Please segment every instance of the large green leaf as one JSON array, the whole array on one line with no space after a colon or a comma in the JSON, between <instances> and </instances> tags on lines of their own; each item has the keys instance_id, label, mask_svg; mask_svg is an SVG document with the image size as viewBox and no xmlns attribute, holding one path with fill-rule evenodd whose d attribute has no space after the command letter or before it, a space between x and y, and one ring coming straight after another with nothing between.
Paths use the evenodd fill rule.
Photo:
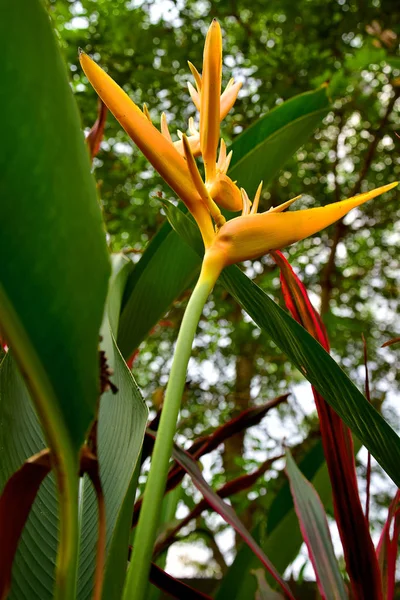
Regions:
<instances>
[{"instance_id":1,"label":"large green leaf","mask_svg":"<svg viewBox=\"0 0 400 600\"><path fill-rule=\"evenodd\" d=\"M319 89L295 96L275 108L261 118L238 137L233 143L230 149L233 153L229 174L233 180L237 180L239 185L245 188L250 197L254 194L261 180L267 185L298 148L304 144L329 110L329 102L326 91L326 86Z\"/></svg>"},{"instance_id":2,"label":"large green leaf","mask_svg":"<svg viewBox=\"0 0 400 600\"><path fill-rule=\"evenodd\" d=\"M101 397L98 430L98 447L101 476L106 505L107 531L107 558L104 588L104 598L119 600L120 595L112 590L122 588L126 566L132 509L136 489L134 472L141 449L147 418L147 410L130 372L116 347L110 327L106 318L102 328L103 344L109 364L114 370L113 380L119 391L114 395L109 391ZM49 600L54 597L54 568L56 557L58 530L57 495L52 474L42 484L23 533L13 566L13 582L10 599ZM27 390L10 353L8 353L0 365L0 446L2 450L2 459L0 463L0 491L13 472L30 456L45 447L44 438ZM77 598L91 599L96 555L97 525L97 503L91 486L86 477L81 482L81 514L80 563ZM111 281L107 306L110 322L117 328L121 296L131 264L122 257L118 257L114 275Z\"/></svg>"},{"instance_id":3,"label":"large green leaf","mask_svg":"<svg viewBox=\"0 0 400 600\"><path fill-rule=\"evenodd\" d=\"M118 344L124 356L128 357L137 347L151 329L166 312L171 304L190 284L198 271L200 266L199 257L185 246L168 224L164 224L152 241L135 267L127 282L118 336ZM233 155L229 174L251 193L262 179L267 183L275 176L288 158L304 143L321 121L328 109L328 102L325 87L295 97L281 104L259 120L245 132L238 137L232 145Z\"/></svg>"},{"instance_id":4,"label":"large green leaf","mask_svg":"<svg viewBox=\"0 0 400 600\"><path fill-rule=\"evenodd\" d=\"M220 281L261 329L269 336L321 395L367 448L394 482L400 487L400 473L398 467L400 463L400 438L351 381L334 360L309 333L283 310L262 290L243 273L237 266L233 265L225 269L220 276ZM168 210L169 218L176 230L182 233L182 237L198 251L198 242L199 232L194 222L171 204Z\"/></svg>"},{"instance_id":5,"label":"large green leaf","mask_svg":"<svg viewBox=\"0 0 400 600\"><path fill-rule=\"evenodd\" d=\"M109 262L95 184L91 174L88 153L81 130L79 116L67 78L67 73L44 7L39 0L16 0L4 4L0 24L1 81L0 96L0 109L3 116L0 152L0 218L2 229L0 240L0 253L3 258L0 265L0 317L1 325L28 382L41 417L46 419L46 437L54 444L62 443L63 436L69 438L77 453L93 417L99 389L98 372L98 338L107 290Z\"/></svg>"}]
</instances>

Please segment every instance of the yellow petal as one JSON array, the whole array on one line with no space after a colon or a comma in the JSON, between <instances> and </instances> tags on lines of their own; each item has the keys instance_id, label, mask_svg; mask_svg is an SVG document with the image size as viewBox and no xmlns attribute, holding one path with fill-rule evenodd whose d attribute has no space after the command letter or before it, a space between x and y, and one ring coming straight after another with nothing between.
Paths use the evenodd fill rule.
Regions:
<instances>
[{"instance_id":1,"label":"yellow petal","mask_svg":"<svg viewBox=\"0 0 400 600\"><path fill-rule=\"evenodd\" d=\"M260 214L238 217L229 221L220 229L209 251L223 256L225 266L247 260L257 258L272 250L280 249L314 234L328 226L344 216L352 209L377 196L394 188L399 182L395 182L349 199L322 207L283 213L276 213L267 212Z\"/></svg>"},{"instance_id":2,"label":"yellow petal","mask_svg":"<svg viewBox=\"0 0 400 600\"><path fill-rule=\"evenodd\" d=\"M208 31L205 43L203 65L200 112L200 144L205 166L206 176L206 181L211 181L215 178L217 147L219 142L220 116L220 100L222 68L222 39L221 30L218 22L214 19Z\"/></svg>"},{"instance_id":3,"label":"yellow petal","mask_svg":"<svg viewBox=\"0 0 400 600\"><path fill-rule=\"evenodd\" d=\"M198 111L200 111L200 96L199 94L190 82L187 83L189 93L191 97L193 103Z\"/></svg>"},{"instance_id":4,"label":"yellow petal","mask_svg":"<svg viewBox=\"0 0 400 600\"><path fill-rule=\"evenodd\" d=\"M209 243L214 235L211 218L198 193L192 182L186 163L173 144L158 131L129 97L89 56L82 52L80 56L81 65L88 79L100 97L138 147L166 182L183 201L194 216L200 227L201 221L202 233L205 242Z\"/></svg>"},{"instance_id":5,"label":"yellow petal","mask_svg":"<svg viewBox=\"0 0 400 600\"><path fill-rule=\"evenodd\" d=\"M146 103L144 103L143 106L143 113L146 117L151 124L152 122L152 121L150 113L148 107Z\"/></svg>"},{"instance_id":6,"label":"yellow petal","mask_svg":"<svg viewBox=\"0 0 400 600\"><path fill-rule=\"evenodd\" d=\"M195 135L191 135L187 137L191 150L192 154L196 157L201 156L200 141L200 134L198 133ZM173 143L178 152L183 156L185 156L182 140L181 138Z\"/></svg>"},{"instance_id":7,"label":"yellow petal","mask_svg":"<svg viewBox=\"0 0 400 600\"><path fill-rule=\"evenodd\" d=\"M242 210L243 204L242 197L239 189L235 183L228 176L223 173L217 174L217 176L212 185L208 189L211 197L218 205L225 209L235 212Z\"/></svg>"},{"instance_id":8,"label":"yellow petal","mask_svg":"<svg viewBox=\"0 0 400 600\"><path fill-rule=\"evenodd\" d=\"M189 144L188 139L184 134L182 140L185 156L190 174L193 182L200 196L210 212L218 228L220 228L226 221L218 207L210 196L201 176L196 163Z\"/></svg>"},{"instance_id":9,"label":"yellow petal","mask_svg":"<svg viewBox=\"0 0 400 600\"><path fill-rule=\"evenodd\" d=\"M263 181L261 181L257 189L251 210L251 214L254 215L257 213L260 199L263 185ZM277 211L275 212L279 212L281 211ZM282 210L284 210L283 207Z\"/></svg>"},{"instance_id":10,"label":"yellow petal","mask_svg":"<svg viewBox=\"0 0 400 600\"><path fill-rule=\"evenodd\" d=\"M202 199L207 199L209 195L206 187L201 176L194 158L190 145L189 141L186 135L182 135L182 140L183 148L189 172L191 176L192 181L199 194Z\"/></svg>"},{"instance_id":11,"label":"yellow petal","mask_svg":"<svg viewBox=\"0 0 400 600\"><path fill-rule=\"evenodd\" d=\"M275 207L271 207L267 212L272 213L279 213L285 211L292 204L302 196L300 195L297 196Z\"/></svg>"},{"instance_id":12,"label":"yellow petal","mask_svg":"<svg viewBox=\"0 0 400 600\"><path fill-rule=\"evenodd\" d=\"M243 207L241 216L248 216L250 213L251 208L251 204L252 204L245 189L244 188L240 188L240 189L242 200Z\"/></svg>"},{"instance_id":13,"label":"yellow petal","mask_svg":"<svg viewBox=\"0 0 400 600\"><path fill-rule=\"evenodd\" d=\"M172 140L168 125L166 114L163 112L161 115L161 132L164 137L171 143L173 143Z\"/></svg>"},{"instance_id":14,"label":"yellow petal","mask_svg":"<svg viewBox=\"0 0 400 600\"><path fill-rule=\"evenodd\" d=\"M199 93L201 90L202 82L200 73L199 73L194 65L189 61L188 60L188 64L191 72L195 80L197 89Z\"/></svg>"},{"instance_id":15,"label":"yellow petal","mask_svg":"<svg viewBox=\"0 0 400 600\"><path fill-rule=\"evenodd\" d=\"M220 120L222 121L227 115L235 103L238 93L242 86L242 82L237 82L230 86L226 88L226 89L221 96L220 101Z\"/></svg>"},{"instance_id":16,"label":"yellow petal","mask_svg":"<svg viewBox=\"0 0 400 600\"><path fill-rule=\"evenodd\" d=\"M220 97L220 121L222 121L227 115L235 103L237 98L238 93L242 86L242 82L238 82L228 87L228 86ZM190 82L187 83L189 93L191 97L193 103L199 112L201 108L200 103L200 95L198 92Z\"/></svg>"},{"instance_id":17,"label":"yellow petal","mask_svg":"<svg viewBox=\"0 0 400 600\"><path fill-rule=\"evenodd\" d=\"M225 142L221 137L219 155L217 165L218 170L222 172L225 164L227 155L226 152L226 146Z\"/></svg>"}]
</instances>

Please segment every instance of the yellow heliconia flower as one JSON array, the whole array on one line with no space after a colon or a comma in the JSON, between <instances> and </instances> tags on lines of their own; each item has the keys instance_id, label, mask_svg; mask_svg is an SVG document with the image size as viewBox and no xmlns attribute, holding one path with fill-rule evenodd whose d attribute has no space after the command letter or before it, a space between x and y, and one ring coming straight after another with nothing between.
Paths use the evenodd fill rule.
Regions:
<instances>
[{"instance_id":1,"label":"yellow heliconia flower","mask_svg":"<svg viewBox=\"0 0 400 600\"><path fill-rule=\"evenodd\" d=\"M224 141L220 139L220 122L232 108L241 85L231 80L221 96L222 64L222 35L218 22L214 19L207 34L204 51L202 75L190 62L189 66L194 78L197 90L189 83L189 90L193 101L200 114L198 128L191 117L189 121L189 135L178 132L179 140L173 142L168 126L165 114L161 114L161 132L152 124L147 106L141 111L118 85L85 53L80 52L80 59L84 72L100 97L151 163L167 183L184 202L196 220L202 235L206 251L205 262L212 278L216 278L223 267L245 260L257 258L270 251L280 249L317 232L341 218L352 209L396 186L396 182L346 200L315 208L283 213L296 198L261 214L257 213L262 184L258 188L253 204L244 189L239 189L227 174L232 153L227 154ZM218 206L234 211L242 211L241 216L226 222ZM201 177L195 158L200 155L204 158L205 180Z\"/></svg>"}]
</instances>

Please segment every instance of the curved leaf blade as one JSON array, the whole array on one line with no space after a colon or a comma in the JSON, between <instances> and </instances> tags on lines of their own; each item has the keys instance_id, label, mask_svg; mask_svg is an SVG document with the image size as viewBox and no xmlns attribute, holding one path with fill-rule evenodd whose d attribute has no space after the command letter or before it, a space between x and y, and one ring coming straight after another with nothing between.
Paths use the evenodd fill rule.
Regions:
<instances>
[{"instance_id":1,"label":"curved leaf blade","mask_svg":"<svg viewBox=\"0 0 400 600\"><path fill-rule=\"evenodd\" d=\"M325 87L298 95L282 103L257 121L243 133L235 139L230 148L233 152L229 175L233 179L238 181L251 197L255 194L258 185L263 179L264 185L268 184L283 166L288 159L304 144L329 110L330 106Z\"/></svg>"},{"instance_id":2,"label":"curved leaf blade","mask_svg":"<svg viewBox=\"0 0 400 600\"><path fill-rule=\"evenodd\" d=\"M253 536L273 562L280 573L284 572L287 567L296 557L303 542L288 483L281 488L275 497L269 510L267 520L260 521L252 531ZM216 600L223 600L228 597L234 600L246 600L256 594L257 586L251 571L260 567L260 563L247 547L243 544L240 548L232 564L222 580L216 596ZM332 506L331 486L321 443L317 442L308 452L301 463L301 470L312 482L319 494L325 507ZM284 545L281 540L285 540Z\"/></svg>"},{"instance_id":3,"label":"curved leaf blade","mask_svg":"<svg viewBox=\"0 0 400 600\"><path fill-rule=\"evenodd\" d=\"M68 83L66 70L46 13L40 0L16 0L5 6L0 24L0 52L3 57L0 96L1 113L7 115L2 127L2 143L0 149L0 186L2 234L0 238L0 253L8 259L1 261L0 274L4 295L17 317L17 324L31 344L29 349L9 322L3 322L4 306L0 301L0 319L10 346L15 348L19 362L32 381L41 380L36 387L52 390L44 401L37 401L43 419L43 403L50 418L65 428L77 453L93 417L99 388L97 345L107 287L109 263L104 233L94 180L91 174L88 153L81 131L78 112ZM41 373L36 369L35 360L41 365Z\"/></svg>"},{"instance_id":4,"label":"curved leaf blade","mask_svg":"<svg viewBox=\"0 0 400 600\"><path fill-rule=\"evenodd\" d=\"M327 520L322 504L316 491L306 478L301 474L288 449L286 455L286 471L288 476L297 514L304 539L307 546L317 579L319 589L323 598L327 600L349 600L347 595L334 552Z\"/></svg>"}]
</instances>

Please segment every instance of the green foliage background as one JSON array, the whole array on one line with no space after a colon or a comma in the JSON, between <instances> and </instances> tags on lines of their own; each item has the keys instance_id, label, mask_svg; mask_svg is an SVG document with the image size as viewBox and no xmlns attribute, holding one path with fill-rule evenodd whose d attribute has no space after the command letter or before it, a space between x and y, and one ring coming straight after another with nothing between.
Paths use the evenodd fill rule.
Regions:
<instances>
[{"instance_id":1,"label":"green foliage background","mask_svg":"<svg viewBox=\"0 0 400 600\"><path fill-rule=\"evenodd\" d=\"M84 127L90 127L96 119L97 97L83 76L77 58L78 45L93 56L126 90L137 103L147 102L154 122L158 124L161 111L166 111L173 132L186 129L188 117L196 114L185 85L190 78L186 59L201 69L203 38L212 17L219 18L224 34L224 81L232 75L245 81L239 99L223 125L223 134L228 142L265 113L292 96L327 83L333 108L322 124L263 193L262 211L301 193L298 208L323 205L400 178L399 139L400 60L398 46L400 8L396 0L300 0L296 3L286 0L177 1L53 0L47 5L71 71L71 82L80 108ZM399 206L396 190L363 206L344 221L285 251L323 313L335 357L358 385L363 387L362 332L368 339L373 401L395 428L398 418L395 404L397 384L396 347L380 349L381 344L397 334ZM203 433L249 405L262 402L303 382L269 340L244 315L220 285L206 307L194 353L179 430L181 441ZM170 194L115 121L109 115L101 150L94 164L111 249L127 251L135 262L164 219L157 193L162 192L169 199ZM214 485L257 466L264 458L278 453L284 435L299 445L316 427L316 416L308 410L310 390L305 386L259 428L226 444L222 454L216 453L209 467ZM166 324L157 327L133 364L133 371L149 402L157 406L167 377L172 346L186 301L186 294L172 306ZM264 512L283 479L274 472L261 479L251 494L233 500L247 525L254 524L260 511ZM247 271L267 293L280 299L278 269L268 257L245 266ZM391 488L379 472L374 473L374 516L377 528ZM216 519L199 519L192 540L210 530L215 534L222 526ZM224 571L224 560L212 543L214 564L202 567L209 574ZM180 499L189 507L193 505L192 491L187 485ZM363 489L363 465L359 466ZM304 452L305 443L297 451Z\"/></svg>"}]
</instances>

